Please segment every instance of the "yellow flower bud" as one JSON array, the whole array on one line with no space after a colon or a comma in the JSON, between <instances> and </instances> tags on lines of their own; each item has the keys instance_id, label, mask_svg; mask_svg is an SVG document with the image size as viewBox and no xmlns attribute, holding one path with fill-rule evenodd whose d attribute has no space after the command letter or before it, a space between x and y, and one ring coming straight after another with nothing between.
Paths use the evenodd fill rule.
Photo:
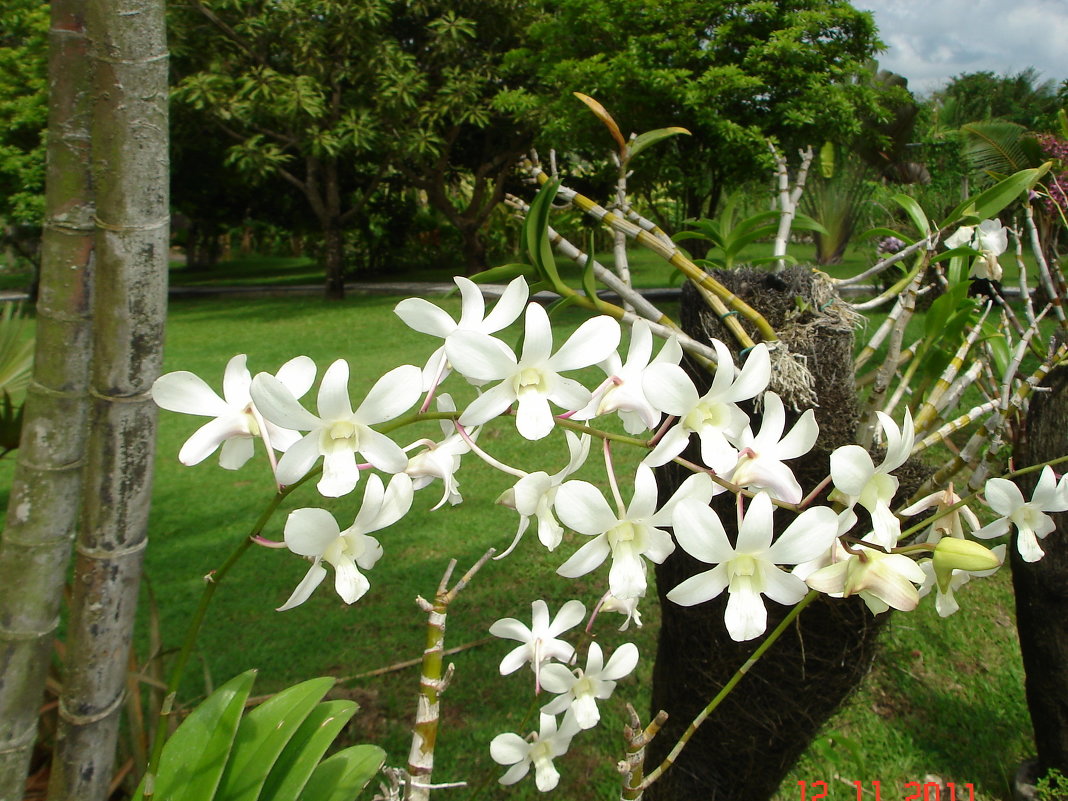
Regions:
<instances>
[{"instance_id":1,"label":"yellow flower bud","mask_svg":"<svg viewBox=\"0 0 1068 801\"><path fill-rule=\"evenodd\" d=\"M934 548L933 564L939 588L943 593L947 591L954 569L970 572L977 572L996 569L1001 563L997 555L989 549L977 542L953 537L943 537Z\"/></svg>"}]
</instances>

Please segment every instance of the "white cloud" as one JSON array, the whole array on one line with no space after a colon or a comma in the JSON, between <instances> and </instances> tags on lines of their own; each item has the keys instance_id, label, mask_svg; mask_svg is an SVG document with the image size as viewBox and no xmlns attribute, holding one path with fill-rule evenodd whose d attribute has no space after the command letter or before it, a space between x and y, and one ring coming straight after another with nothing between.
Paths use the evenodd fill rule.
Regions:
<instances>
[{"instance_id":1,"label":"white cloud","mask_svg":"<svg viewBox=\"0 0 1068 801\"><path fill-rule=\"evenodd\" d=\"M966 72L991 71L999 74L1016 73L1032 66L1040 72L1042 79L1060 82L1068 78L1068 56L1064 47L1068 39L1068 0L915 0L854 0L855 7L872 11L887 51L879 55L880 66L905 75L913 91L923 93L939 88L954 76Z\"/></svg>"}]
</instances>

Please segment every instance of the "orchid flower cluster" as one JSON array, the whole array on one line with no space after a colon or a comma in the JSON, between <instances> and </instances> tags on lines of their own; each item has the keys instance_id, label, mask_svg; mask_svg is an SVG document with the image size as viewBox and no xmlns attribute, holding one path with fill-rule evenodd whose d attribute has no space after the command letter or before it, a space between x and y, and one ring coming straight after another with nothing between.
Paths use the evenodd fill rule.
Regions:
<instances>
[{"instance_id":1,"label":"orchid flower cluster","mask_svg":"<svg viewBox=\"0 0 1068 801\"><path fill-rule=\"evenodd\" d=\"M728 593L724 624L733 640L751 640L767 632L766 597L779 604L794 605L813 590L835 597L859 595L873 612L915 609L923 595L934 590L939 615L956 611L955 591L969 578L994 572L1004 559L1004 546L990 550L975 540L999 537L1015 526L1021 558L1032 562L1044 555L1039 541L1055 528L1048 513L1068 510L1068 482L1046 467L1029 502L1008 479L989 479L984 494L995 521L985 526L949 487L896 512L892 506L899 480L892 474L908 459L916 439L908 410L900 424L885 413L879 417L886 449L878 466L864 448L850 444L832 452L828 506L810 504L788 463L811 450L819 434L813 410L805 411L787 432L785 403L768 387L772 370L769 348L758 343L737 367L726 345L713 341L718 364L707 391L700 391L681 365L683 350L673 337L656 350L651 326L635 321L625 357L620 354L621 325L608 315L590 318L556 348L549 314L529 296L523 277L510 282L489 314L481 287L464 278L455 278L462 302L458 321L426 299L404 299L395 309L404 324L442 342L423 366L401 365L379 378L353 408L346 361L334 361L322 376L313 413L300 401L313 386L317 367L306 357L296 357L274 373L249 374L244 354L233 357L225 368L222 397L191 372L174 372L157 379L152 395L162 408L211 418L181 448L179 460L196 465L220 449L220 466L237 470L253 456L255 440L262 439L277 486L293 485L322 467L315 487L327 499L347 496L363 485L361 505L347 528L323 508L300 508L290 513L283 528L284 547L311 563L280 611L302 605L333 570L335 591L348 604L358 600L370 589L367 574L385 553L375 533L399 522L412 508L416 492L441 482L436 508L463 502L458 474L463 458L478 457L516 479L498 501L517 512L517 529L504 555L516 548L533 521L539 544L552 552L564 546L567 529L583 543L556 568L562 577L582 577L609 565L595 613L614 610L625 616L623 627L641 624L639 605L648 590L648 569L680 549L709 567L666 591L668 600L688 607ZM572 667L576 649L559 637L587 617L583 603L569 600L551 621L545 601L533 601L531 627L511 618L498 620L489 631L520 643L500 662L502 675L531 664L536 689L557 696L542 706L539 732L526 739L510 732L492 740L491 756L508 769L500 781L515 783L533 768L539 790L555 788L559 776L552 764L577 733L598 723L598 705L638 663L637 647L626 642L606 660L599 644L590 645L584 668ZM566 467L553 474L504 465L478 443L480 428L504 415L525 440L542 440L562 428L568 451ZM644 445L649 451L630 475L617 476L610 445L621 438ZM403 447L390 435L407 423L432 417L441 421L441 439L422 439ZM608 491L573 476L589 458L594 438L602 439ZM668 498L660 499L653 469L674 460L694 471ZM728 490L737 495L737 538L732 542L710 501ZM442 388L455 375L478 391L462 409ZM518 352L498 335L522 317L522 344ZM608 436L593 425L617 415L629 437ZM590 388L569 374L597 365L605 379ZM997 250L982 227L977 236L992 274ZM934 518L923 532L902 528L902 519L924 513ZM759 426L739 405L756 398L763 404ZM691 441L699 447L700 464L681 459Z\"/></svg>"}]
</instances>

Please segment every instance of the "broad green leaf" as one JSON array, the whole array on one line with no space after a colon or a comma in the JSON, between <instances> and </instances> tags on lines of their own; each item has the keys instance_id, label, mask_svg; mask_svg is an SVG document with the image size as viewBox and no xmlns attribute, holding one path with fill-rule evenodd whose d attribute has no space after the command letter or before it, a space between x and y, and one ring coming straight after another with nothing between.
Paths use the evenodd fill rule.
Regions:
<instances>
[{"instance_id":1,"label":"broad green leaf","mask_svg":"<svg viewBox=\"0 0 1068 801\"><path fill-rule=\"evenodd\" d=\"M523 276L529 279L535 278L537 274L535 269L532 265L526 264L513 263L498 266L482 271L470 276L470 280L477 284L500 283L506 283L519 276Z\"/></svg>"},{"instance_id":2,"label":"broad green leaf","mask_svg":"<svg viewBox=\"0 0 1068 801\"><path fill-rule=\"evenodd\" d=\"M529 258L541 277L549 282L554 289L562 285L556 266L555 260L548 237L548 221L552 203L556 196L560 181L553 180L544 185L539 191L532 202L524 223L523 235L525 247Z\"/></svg>"},{"instance_id":3,"label":"broad green leaf","mask_svg":"<svg viewBox=\"0 0 1068 801\"><path fill-rule=\"evenodd\" d=\"M245 704L257 672L250 670L235 677L211 694L189 714L166 743L162 751L158 774L155 779L153 797L154 801L209 801L214 797L233 745ZM141 801L146 786L143 779L134 796L134 801Z\"/></svg>"},{"instance_id":4,"label":"broad green leaf","mask_svg":"<svg viewBox=\"0 0 1068 801\"><path fill-rule=\"evenodd\" d=\"M257 801L264 783L283 749L324 695L334 685L334 678L325 677L307 681L284 690L250 712L239 725L232 753L219 787L219 799L227 801Z\"/></svg>"},{"instance_id":5,"label":"broad green leaf","mask_svg":"<svg viewBox=\"0 0 1068 801\"><path fill-rule=\"evenodd\" d=\"M302 790L327 750L357 710L357 705L351 701L338 700L320 703L307 717L287 745L275 764L263 787L260 797L272 801L297 801Z\"/></svg>"},{"instance_id":6,"label":"broad green leaf","mask_svg":"<svg viewBox=\"0 0 1068 801\"><path fill-rule=\"evenodd\" d=\"M959 258L970 258L982 255L971 247L963 246L951 249L938 254L931 259L931 263L937 263L948 259Z\"/></svg>"},{"instance_id":7,"label":"broad green leaf","mask_svg":"<svg viewBox=\"0 0 1068 801\"><path fill-rule=\"evenodd\" d=\"M357 745L341 751L325 760L317 767L306 785L300 797L301 801L352 801L375 775L384 763L386 754L382 749L372 745Z\"/></svg>"},{"instance_id":8,"label":"broad green leaf","mask_svg":"<svg viewBox=\"0 0 1068 801\"><path fill-rule=\"evenodd\" d=\"M904 209L912 222L922 236L925 237L929 235L931 230L929 219L917 201L909 195L899 193L893 196L893 200Z\"/></svg>"},{"instance_id":9,"label":"broad green leaf","mask_svg":"<svg viewBox=\"0 0 1068 801\"><path fill-rule=\"evenodd\" d=\"M593 253L595 244L592 229L587 239L586 250L587 256L582 275L582 286L587 296L597 309L603 308L603 301L597 296L597 285L593 267L594 263Z\"/></svg>"},{"instance_id":10,"label":"broad green leaf","mask_svg":"<svg viewBox=\"0 0 1068 801\"><path fill-rule=\"evenodd\" d=\"M781 214L779 211L770 210L755 214L739 222L732 230L734 232L742 232L750 230L758 226L763 226L770 221L775 221L775 225L765 226L773 231L777 230L777 221Z\"/></svg>"},{"instance_id":11,"label":"broad green leaf","mask_svg":"<svg viewBox=\"0 0 1068 801\"><path fill-rule=\"evenodd\" d=\"M819 152L819 163L821 173L824 179L831 179L835 171L835 156L836 152L834 143L830 141L826 141L821 148Z\"/></svg>"},{"instance_id":12,"label":"broad green leaf","mask_svg":"<svg viewBox=\"0 0 1068 801\"><path fill-rule=\"evenodd\" d=\"M634 158L639 153L648 147L662 140L679 134L690 135L690 131L681 127L675 126L671 127L652 130L639 135L630 143L627 153L628 159Z\"/></svg>"},{"instance_id":13,"label":"broad green leaf","mask_svg":"<svg viewBox=\"0 0 1068 801\"><path fill-rule=\"evenodd\" d=\"M854 241L861 242L877 237L894 237L904 242L908 245L914 244L915 240L911 239L892 229L883 227L877 227L866 230L862 233L855 236Z\"/></svg>"},{"instance_id":14,"label":"broad green leaf","mask_svg":"<svg viewBox=\"0 0 1068 801\"><path fill-rule=\"evenodd\" d=\"M828 230L819 222L808 215L798 212L795 215L791 225L791 229L814 231L825 235L829 235Z\"/></svg>"},{"instance_id":15,"label":"broad green leaf","mask_svg":"<svg viewBox=\"0 0 1068 801\"><path fill-rule=\"evenodd\" d=\"M964 222L963 218L973 218L977 220L990 219L994 217L1023 193L1031 189L1050 168L1052 162L1046 162L1042 167L1023 170L1012 175L980 193L964 201L939 225L941 229L958 222Z\"/></svg>"}]
</instances>

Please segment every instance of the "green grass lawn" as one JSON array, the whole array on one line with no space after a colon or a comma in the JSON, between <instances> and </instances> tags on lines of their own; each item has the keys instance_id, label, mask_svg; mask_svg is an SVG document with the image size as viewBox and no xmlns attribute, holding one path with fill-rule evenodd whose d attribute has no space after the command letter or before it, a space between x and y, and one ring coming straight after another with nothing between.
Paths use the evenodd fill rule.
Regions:
<instances>
[{"instance_id":1,"label":"green grass lawn","mask_svg":"<svg viewBox=\"0 0 1068 801\"><path fill-rule=\"evenodd\" d=\"M371 591L351 608L339 601L329 576L308 602L289 612L275 613L304 574L308 564L285 551L254 548L221 585L182 694L187 703L248 667L260 669L255 693L273 691L304 678L327 674L345 678L338 691L362 704L345 735L351 741L374 741L387 749L390 765L406 762L419 668L405 668L365 679L358 676L421 656L426 622L413 599L432 595L449 558L463 571L489 547L504 548L515 533L516 514L492 502L511 482L468 456L461 477L464 505L429 512L441 493L439 483L417 494L413 511L396 526L378 534L386 553L369 575ZM855 799L854 779L896 788L930 774L975 786L976 799L1008 799L1007 779L1032 747L1013 621L1011 590L1007 573L961 590L961 613L943 622L926 601L918 612L894 617L874 671L783 786L781 801L799 798L796 781L827 781L833 798ZM377 375L401 363L422 364L438 342L408 330L391 312L398 298L356 296L339 304L304 298L179 300L171 303L164 370L192 370L218 389L226 361L235 353L247 353L251 371L273 370L295 354L311 355L321 372L336 358L347 357L352 368L351 391L356 404ZM237 472L222 471L213 458L190 469L177 464L177 450L203 420L162 411L146 576L159 604L166 648L177 648L206 577L238 544L273 493L266 465L259 459ZM530 670L501 678L496 665L512 645L495 640L455 654L456 676L444 699L436 781L468 780L480 791L456 791L456 797L540 797L530 778L508 790L495 781L504 772L489 757L488 743L496 733L537 728ZM559 553L547 553L530 530L515 553L503 561L489 563L455 604L448 621L446 648L479 642L497 618L510 615L529 622L531 600L544 598L554 612L567 598L578 597L591 607L606 581L606 567L576 582L558 578L554 569L581 543L569 533ZM618 797L616 761L625 699L646 715L652 666L647 660L602 708L603 726L577 737L572 752L558 763L562 777L558 798ZM506 422L484 430L479 444L507 463L557 471L567 459L558 434L536 444L520 441ZM643 604L644 629L618 634L618 615L601 622L596 637L607 649L632 640L646 658L654 653L658 613L652 591ZM326 502L310 486L294 494L285 507L324 506L334 512L343 529L353 520L363 490ZM435 426L397 434L402 444L436 434ZM281 540L284 509L268 525L265 536ZM564 310L560 328L570 330L584 318L578 311ZM10 486L12 458L0 461L0 488ZM595 481L603 472L594 453L585 476ZM455 315L459 302L451 298L441 304ZM146 624L143 613L140 646L143 656ZM883 799L907 796L884 791Z\"/></svg>"}]
</instances>

